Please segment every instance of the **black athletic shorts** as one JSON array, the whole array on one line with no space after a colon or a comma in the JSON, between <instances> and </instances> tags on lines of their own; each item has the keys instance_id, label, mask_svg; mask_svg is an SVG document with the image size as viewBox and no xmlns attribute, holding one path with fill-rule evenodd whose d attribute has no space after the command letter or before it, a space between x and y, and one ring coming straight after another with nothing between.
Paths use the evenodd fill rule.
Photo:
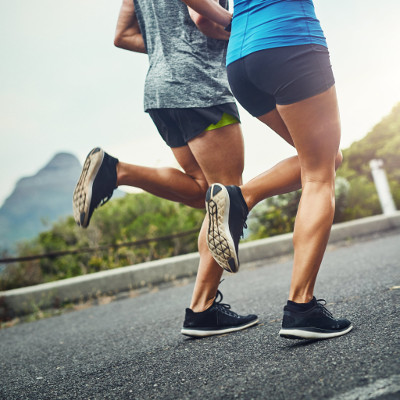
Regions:
<instances>
[{"instance_id":1,"label":"black athletic shorts","mask_svg":"<svg viewBox=\"0 0 400 400\"><path fill-rule=\"evenodd\" d=\"M221 119L224 113L232 116L236 118L238 122L240 121L238 109L236 103L227 103L203 108L174 108L152 109L147 110L158 130L161 136L168 146L172 148L184 146L189 141L203 132L212 124L217 124Z\"/></svg>"},{"instance_id":2,"label":"black athletic shorts","mask_svg":"<svg viewBox=\"0 0 400 400\"><path fill-rule=\"evenodd\" d=\"M228 65L228 78L233 94L241 105L253 116L258 117L274 109L276 104L283 105L291 104L305 99L326 91L335 83L330 61L329 52L327 48L321 45L310 44L268 49L255 52Z\"/></svg>"}]
</instances>

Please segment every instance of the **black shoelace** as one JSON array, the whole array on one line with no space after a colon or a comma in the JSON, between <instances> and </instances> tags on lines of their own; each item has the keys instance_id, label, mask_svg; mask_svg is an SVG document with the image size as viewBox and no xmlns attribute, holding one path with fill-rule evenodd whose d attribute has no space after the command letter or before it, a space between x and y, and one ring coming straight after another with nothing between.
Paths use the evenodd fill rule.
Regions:
<instances>
[{"instance_id":1,"label":"black shoelace","mask_svg":"<svg viewBox=\"0 0 400 400\"><path fill-rule=\"evenodd\" d=\"M106 203L110 200L113 194L113 192L112 192L108 194L104 198L100 200L95 208L97 208L104 205Z\"/></svg>"},{"instance_id":2,"label":"black shoelace","mask_svg":"<svg viewBox=\"0 0 400 400\"><path fill-rule=\"evenodd\" d=\"M243 226L241 230L241 235L240 235L243 239L244 237L244 229L248 229L246 228L248 227L246 221L246 216L243 216Z\"/></svg>"},{"instance_id":3,"label":"black shoelace","mask_svg":"<svg viewBox=\"0 0 400 400\"><path fill-rule=\"evenodd\" d=\"M246 222L247 218L247 214L244 212L243 211L241 218L242 216L242 224L241 222L242 227L240 233L240 237L243 238L244 238L244 229L248 229L246 228L248 227Z\"/></svg>"},{"instance_id":4,"label":"black shoelace","mask_svg":"<svg viewBox=\"0 0 400 400\"><path fill-rule=\"evenodd\" d=\"M229 304L223 303L222 304L223 296L220 290L217 290L216 299L215 297L214 303L214 307L218 309L223 313L231 316L238 317L238 314L230 310L231 308L231 306ZM220 298L221 299L217 300L219 296Z\"/></svg>"},{"instance_id":5,"label":"black shoelace","mask_svg":"<svg viewBox=\"0 0 400 400\"><path fill-rule=\"evenodd\" d=\"M243 238L244 236L243 229L247 229L247 227L248 227L246 222L248 214L248 210L247 213L242 206L242 224L241 237ZM246 206L247 211L248 209L244 199L242 195L242 197L243 201Z\"/></svg>"},{"instance_id":6,"label":"black shoelace","mask_svg":"<svg viewBox=\"0 0 400 400\"><path fill-rule=\"evenodd\" d=\"M333 318L333 314L325 307L327 303L325 299L317 299L316 301L318 306L321 310L323 314L331 318Z\"/></svg>"}]
</instances>

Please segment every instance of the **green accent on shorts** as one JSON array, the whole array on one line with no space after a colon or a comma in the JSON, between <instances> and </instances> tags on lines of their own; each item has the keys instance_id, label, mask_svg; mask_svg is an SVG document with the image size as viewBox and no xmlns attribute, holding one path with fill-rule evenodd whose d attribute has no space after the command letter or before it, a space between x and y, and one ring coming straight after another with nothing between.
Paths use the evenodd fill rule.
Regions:
<instances>
[{"instance_id":1,"label":"green accent on shorts","mask_svg":"<svg viewBox=\"0 0 400 400\"><path fill-rule=\"evenodd\" d=\"M239 123L239 120L235 117L229 114L225 113L224 112L220 120L220 121L215 124L212 124L208 126L205 130L205 131L209 131L224 127L232 124Z\"/></svg>"}]
</instances>

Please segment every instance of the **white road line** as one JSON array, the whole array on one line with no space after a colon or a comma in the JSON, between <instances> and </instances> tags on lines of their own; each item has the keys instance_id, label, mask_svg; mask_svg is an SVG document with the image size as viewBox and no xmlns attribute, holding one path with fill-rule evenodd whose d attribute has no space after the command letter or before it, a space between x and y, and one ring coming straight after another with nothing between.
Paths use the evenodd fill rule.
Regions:
<instances>
[{"instance_id":1,"label":"white road line","mask_svg":"<svg viewBox=\"0 0 400 400\"><path fill-rule=\"evenodd\" d=\"M400 397L400 375L394 375L388 378L378 380L366 386L356 388L352 390L342 394L333 397L328 400L370 400L375 399L381 396L385 395L399 392L399 399Z\"/></svg>"}]
</instances>

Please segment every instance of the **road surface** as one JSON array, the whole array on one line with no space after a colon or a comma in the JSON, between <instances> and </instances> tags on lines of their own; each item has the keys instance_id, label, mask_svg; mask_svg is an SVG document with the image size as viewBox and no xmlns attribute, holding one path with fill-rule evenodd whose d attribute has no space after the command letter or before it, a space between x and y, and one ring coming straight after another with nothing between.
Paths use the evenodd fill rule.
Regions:
<instances>
[{"instance_id":1,"label":"road surface","mask_svg":"<svg viewBox=\"0 0 400 400\"><path fill-rule=\"evenodd\" d=\"M34 322L21 324L0 331L0 398L7 399L270 399L313 399L346 400L377 399L381 400L400 399L400 231L331 247L326 254L316 287L316 298L325 298L334 315L350 318L355 329L346 336L324 341L296 341L280 338L278 334L291 273L290 258L244 265L238 274L226 276L220 288L224 295L224 301L231 304L233 310L242 313L258 313L260 324L245 331L201 339L190 339L180 334L185 308L190 300L193 281L126 299Z\"/></svg>"}]
</instances>

